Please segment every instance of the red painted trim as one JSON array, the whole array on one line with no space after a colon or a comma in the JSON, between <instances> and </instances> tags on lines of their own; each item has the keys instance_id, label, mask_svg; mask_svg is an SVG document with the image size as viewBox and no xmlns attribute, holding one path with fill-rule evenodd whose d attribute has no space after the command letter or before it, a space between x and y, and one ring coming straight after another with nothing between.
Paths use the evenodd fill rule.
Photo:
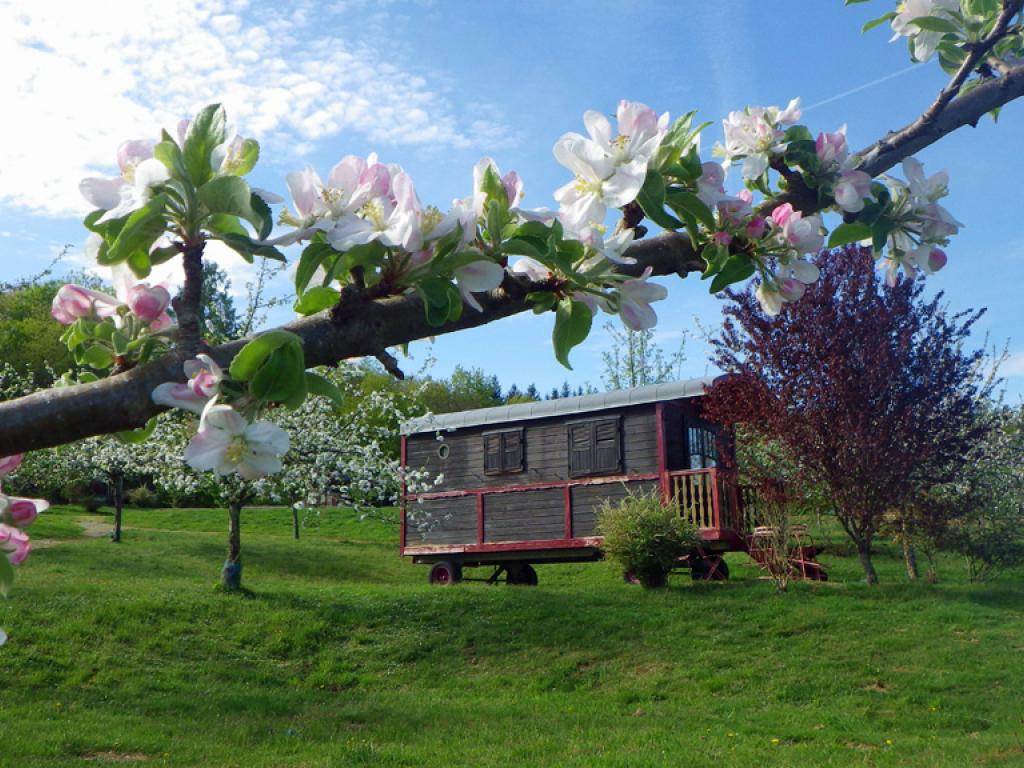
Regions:
<instances>
[{"instance_id":1,"label":"red painted trim","mask_svg":"<svg viewBox=\"0 0 1024 768\"><path fill-rule=\"evenodd\" d=\"M721 514L721 510L719 494L718 472L716 468L710 469L710 478L712 489L712 500L714 528L719 529L722 527Z\"/></svg>"},{"instance_id":2,"label":"red painted trim","mask_svg":"<svg viewBox=\"0 0 1024 768\"><path fill-rule=\"evenodd\" d=\"M667 504L670 499L670 483L667 471L666 436L665 408L663 403L657 403L655 412L656 424L657 467L660 490L663 502Z\"/></svg>"},{"instance_id":3,"label":"red painted trim","mask_svg":"<svg viewBox=\"0 0 1024 768\"><path fill-rule=\"evenodd\" d=\"M599 547L603 541L602 537L585 537L561 539L474 544L434 545L422 545L403 548L402 555L463 554L490 552L521 551L532 551L554 549L568 549L595 548Z\"/></svg>"},{"instance_id":4,"label":"red painted trim","mask_svg":"<svg viewBox=\"0 0 1024 768\"><path fill-rule=\"evenodd\" d=\"M493 494L583 486L589 486L628 482L658 480L658 473L640 473L642 474L621 475L536 483L511 486L498 486L461 490L455 490L410 494L405 497L408 501L423 500L430 500L471 496L479 494Z\"/></svg>"},{"instance_id":5,"label":"red painted trim","mask_svg":"<svg viewBox=\"0 0 1024 768\"><path fill-rule=\"evenodd\" d=\"M401 469L400 484L401 513L400 524L400 549L404 549L406 545L407 525L407 514L406 493L407 487L405 477L405 472L407 464L407 437L403 434L400 439L400 465Z\"/></svg>"},{"instance_id":6,"label":"red painted trim","mask_svg":"<svg viewBox=\"0 0 1024 768\"><path fill-rule=\"evenodd\" d=\"M477 527L477 544L484 544L485 530L485 509L484 494L478 494L476 501Z\"/></svg>"},{"instance_id":7,"label":"red painted trim","mask_svg":"<svg viewBox=\"0 0 1024 768\"><path fill-rule=\"evenodd\" d=\"M567 540L573 538L572 498L572 493L571 486L567 485L563 489L564 512L564 534Z\"/></svg>"}]
</instances>

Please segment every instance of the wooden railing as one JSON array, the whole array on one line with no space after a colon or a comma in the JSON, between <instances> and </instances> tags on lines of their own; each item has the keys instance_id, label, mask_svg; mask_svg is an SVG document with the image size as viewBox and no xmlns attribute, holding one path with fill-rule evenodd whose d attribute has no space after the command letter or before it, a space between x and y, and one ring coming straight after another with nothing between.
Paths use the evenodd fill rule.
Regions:
<instances>
[{"instance_id":1,"label":"wooden railing","mask_svg":"<svg viewBox=\"0 0 1024 768\"><path fill-rule=\"evenodd\" d=\"M734 472L713 468L670 472L670 501L677 506L682 516L699 529L729 529L737 531L745 531L750 529L748 517L752 517L755 505L755 498L750 489L737 487Z\"/></svg>"}]
</instances>

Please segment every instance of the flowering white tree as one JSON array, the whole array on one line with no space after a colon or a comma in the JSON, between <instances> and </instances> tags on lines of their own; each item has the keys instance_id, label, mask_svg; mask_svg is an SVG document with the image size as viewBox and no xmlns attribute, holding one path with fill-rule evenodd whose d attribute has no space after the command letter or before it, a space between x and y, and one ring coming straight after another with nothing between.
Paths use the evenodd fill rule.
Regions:
<instances>
[{"instance_id":1,"label":"flowering white tree","mask_svg":"<svg viewBox=\"0 0 1024 768\"><path fill-rule=\"evenodd\" d=\"M961 224L940 204L948 189L945 173L927 175L912 154L1024 94L1023 0L913 0L887 13L868 26L888 23L918 62L936 58L951 80L916 121L853 153L844 129L814 132L803 124L797 98L784 107L750 107L730 113L724 121L724 143L713 148L721 163L701 157L700 126L691 112L674 120L638 102L621 101L613 122L597 111L584 114L585 133L565 133L553 154L572 176L554 195L558 210L521 208L522 180L485 158L473 169L470 194L445 210L421 203L411 177L398 165L347 155L323 178L311 167L286 177L293 204L276 217L286 228L274 236L276 195L250 187L245 178L260 157L258 143L228 131L224 109L213 104L153 142L126 141L117 152L118 176L83 180L81 192L97 209L85 218L90 252L100 265L112 267L116 297L68 285L54 301L53 316L67 327L63 338L79 364L91 368L75 385L0 403L0 456L99 435L140 429L170 404L194 408L201 416L184 456L196 468L251 479L280 470L290 437L266 416L280 404L295 410L312 394L340 401L337 386L305 369L358 356L376 356L398 374L387 347L487 323L527 309L554 315L553 342L556 358L567 366L571 349L588 336L596 312L616 313L632 330L650 329L658 320L652 304L666 296L665 287L648 282L652 276L701 272L714 292L756 276L760 303L770 313L780 312L818 278L807 256L824 247L866 240L893 279L938 271L947 261L946 248ZM204 247L208 240L220 240L245 259L285 260L279 247L303 244L295 274L298 320L284 328L209 349L200 337ZM169 327L167 289L146 282L154 265L181 258L186 283L172 303L178 325ZM732 165L743 165L735 193L725 187ZM645 217L665 231L643 241ZM194 394L180 399L168 389L185 386ZM888 174L902 162L902 179Z\"/></svg>"}]
</instances>

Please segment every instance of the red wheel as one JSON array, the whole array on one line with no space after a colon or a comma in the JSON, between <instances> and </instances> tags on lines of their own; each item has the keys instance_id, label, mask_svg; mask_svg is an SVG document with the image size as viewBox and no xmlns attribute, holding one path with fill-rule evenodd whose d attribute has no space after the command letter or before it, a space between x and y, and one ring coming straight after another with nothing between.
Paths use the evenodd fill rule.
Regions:
<instances>
[{"instance_id":1,"label":"red wheel","mask_svg":"<svg viewBox=\"0 0 1024 768\"><path fill-rule=\"evenodd\" d=\"M430 571L428 579L430 584L441 586L448 586L462 580L462 571L461 566L457 563L442 561L434 564Z\"/></svg>"}]
</instances>

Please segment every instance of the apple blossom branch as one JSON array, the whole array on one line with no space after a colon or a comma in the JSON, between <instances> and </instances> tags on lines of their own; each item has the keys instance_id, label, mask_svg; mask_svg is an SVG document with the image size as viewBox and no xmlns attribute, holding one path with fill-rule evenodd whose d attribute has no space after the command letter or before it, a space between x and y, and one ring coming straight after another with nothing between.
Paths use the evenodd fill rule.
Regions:
<instances>
[{"instance_id":1,"label":"apple blossom branch","mask_svg":"<svg viewBox=\"0 0 1024 768\"><path fill-rule=\"evenodd\" d=\"M90 436L137 428L165 408L152 402L151 393L160 384L182 380L182 364L195 353L188 345L145 365L96 382L48 390L0 404L0 456L72 442ZM533 306L524 297L538 284L523 277L514 277L517 289L502 288L479 295L480 311L467 307L458 319L436 327L425 320L423 302L416 293L381 298L357 297L343 306L295 321L283 327L301 338L307 366L333 365L342 360L363 356L378 356L382 349L419 339L476 327L525 311ZM974 124L988 112L1024 95L1024 65L1018 64L943 105L938 111L930 110L906 127L892 133L859 153L864 160L860 168L874 178L955 129ZM637 263L616 265L616 272L635 277L650 268L655 275L686 275L704 270L706 264L686 234L672 232L632 244L625 254ZM226 367L247 341L239 340L213 348L209 354L219 364ZM785 193L772 199L772 207L782 206L788 199Z\"/></svg>"}]
</instances>

